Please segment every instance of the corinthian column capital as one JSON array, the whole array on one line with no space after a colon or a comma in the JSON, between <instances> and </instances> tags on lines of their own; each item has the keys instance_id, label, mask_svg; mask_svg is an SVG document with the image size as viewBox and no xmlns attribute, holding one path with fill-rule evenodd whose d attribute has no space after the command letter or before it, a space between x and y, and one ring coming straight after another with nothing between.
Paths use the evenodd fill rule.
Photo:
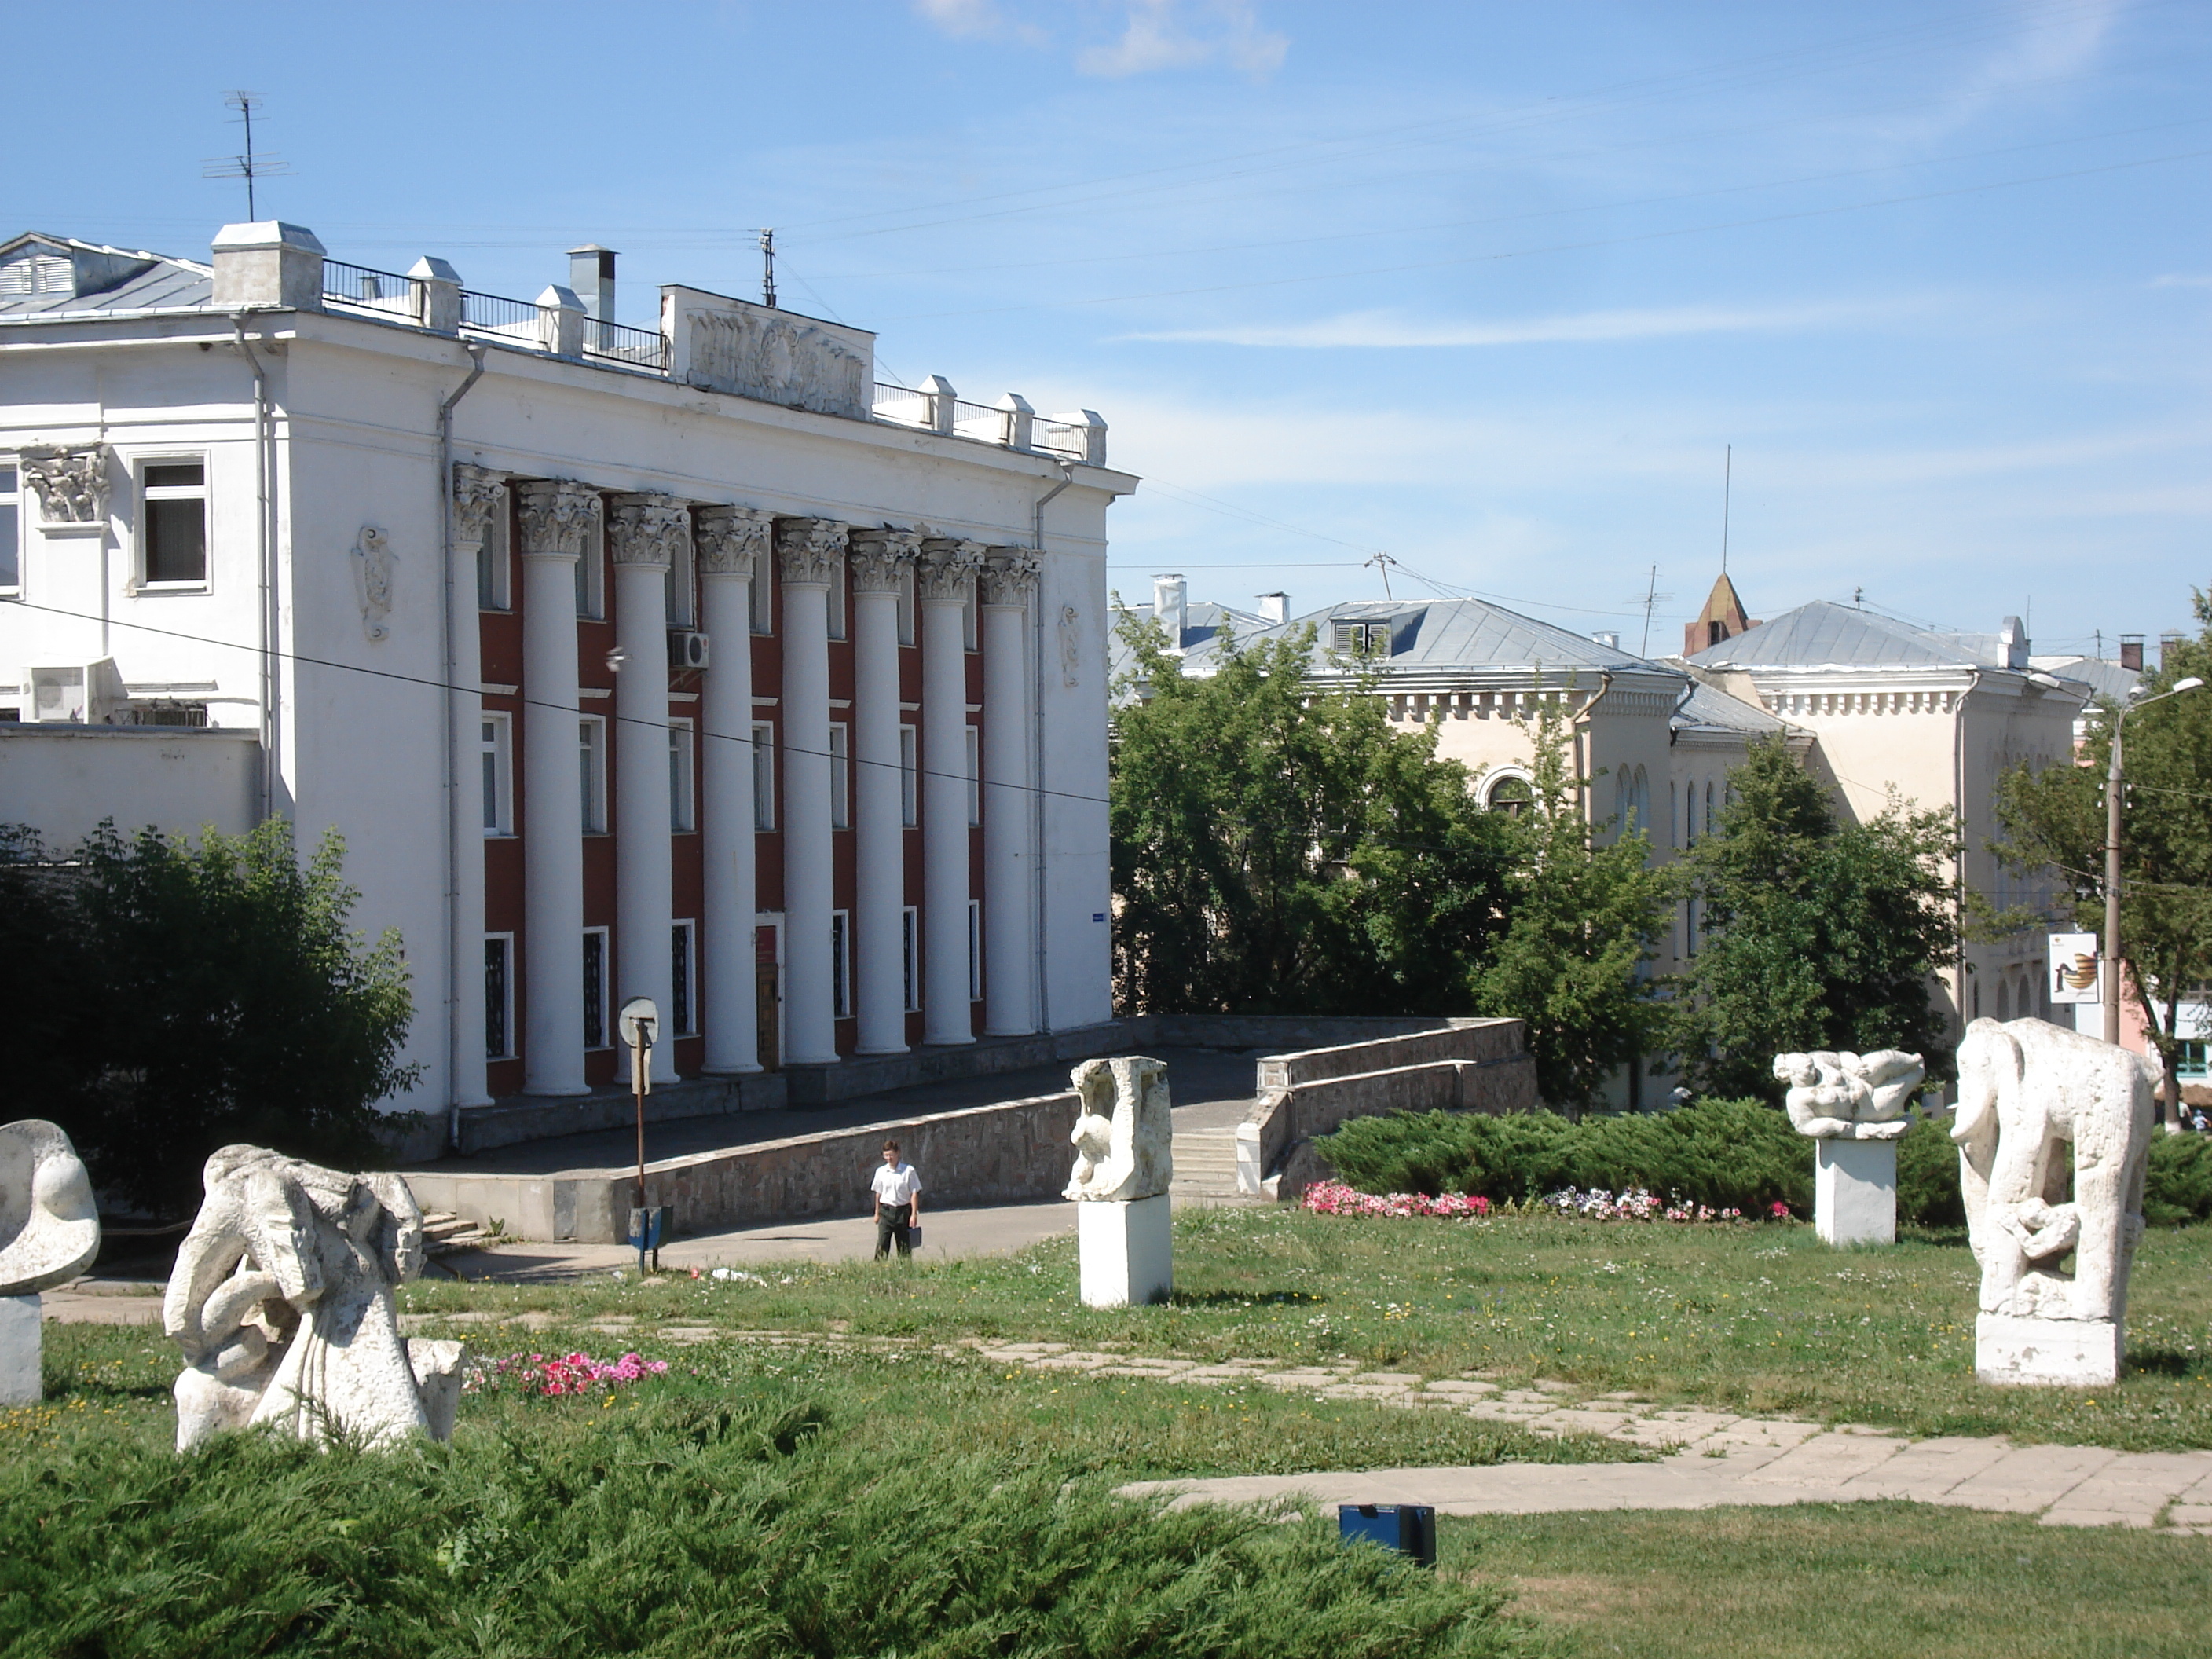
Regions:
<instances>
[{"instance_id":1,"label":"corinthian column capital","mask_svg":"<svg viewBox=\"0 0 2212 1659\"><path fill-rule=\"evenodd\" d=\"M596 490L570 480L535 480L515 487L522 557L579 558L586 552L592 537L597 532L600 504Z\"/></svg>"},{"instance_id":2,"label":"corinthian column capital","mask_svg":"<svg viewBox=\"0 0 2212 1659\"><path fill-rule=\"evenodd\" d=\"M1021 548L1005 547L991 550L979 573L981 605L986 609L1024 609L1036 591L1042 562L1036 555Z\"/></svg>"},{"instance_id":3,"label":"corinthian column capital","mask_svg":"<svg viewBox=\"0 0 2212 1659\"><path fill-rule=\"evenodd\" d=\"M688 506L661 492L620 494L613 497L611 531L612 556L616 564L667 568L677 562L684 540L691 533Z\"/></svg>"},{"instance_id":4,"label":"corinthian column capital","mask_svg":"<svg viewBox=\"0 0 2212 1659\"><path fill-rule=\"evenodd\" d=\"M976 572L981 568L986 550L983 544L954 538L930 538L922 541L917 568L918 596L924 601L965 602Z\"/></svg>"},{"instance_id":5,"label":"corinthian column capital","mask_svg":"<svg viewBox=\"0 0 2212 1659\"><path fill-rule=\"evenodd\" d=\"M700 569L703 574L756 579L759 559L769 550L773 526L773 515L756 509L733 505L717 505L702 507L696 515L695 538Z\"/></svg>"},{"instance_id":6,"label":"corinthian column capital","mask_svg":"<svg viewBox=\"0 0 2212 1659\"><path fill-rule=\"evenodd\" d=\"M787 586L828 586L832 581L847 544L848 527L833 520L817 519L778 519L775 523L775 543L782 582Z\"/></svg>"},{"instance_id":7,"label":"corinthian column capital","mask_svg":"<svg viewBox=\"0 0 2212 1659\"><path fill-rule=\"evenodd\" d=\"M914 563L922 539L918 532L890 527L854 530L849 533L848 559L854 591L860 593L899 592L902 573Z\"/></svg>"},{"instance_id":8,"label":"corinthian column capital","mask_svg":"<svg viewBox=\"0 0 2212 1659\"><path fill-rule=\"evenodd\" d=\"M489 538L492 524L507 483L503 476L477 465L456 462L453 470L453 534L457 542L481 544Z\"/></svg>"}]
</instances>

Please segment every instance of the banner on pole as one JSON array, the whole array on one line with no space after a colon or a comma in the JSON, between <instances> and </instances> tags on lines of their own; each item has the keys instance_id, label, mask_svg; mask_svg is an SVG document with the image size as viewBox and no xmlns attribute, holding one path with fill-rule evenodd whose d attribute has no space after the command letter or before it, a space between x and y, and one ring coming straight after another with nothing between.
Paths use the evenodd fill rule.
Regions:
<instances>
[{"instance_id":1,"label":"banner on pole","mask_svg":"<svg viewBox=\"0 0 2212 1659\"><path fill-rule=\"evenodd\" d=\"M2094 1005L2102 1001L2102 959L2097 935L2087 933L2053 933L2048 936L2049 956L2050 1000L2054 1005Z\"/></svg>"}]
</instances>

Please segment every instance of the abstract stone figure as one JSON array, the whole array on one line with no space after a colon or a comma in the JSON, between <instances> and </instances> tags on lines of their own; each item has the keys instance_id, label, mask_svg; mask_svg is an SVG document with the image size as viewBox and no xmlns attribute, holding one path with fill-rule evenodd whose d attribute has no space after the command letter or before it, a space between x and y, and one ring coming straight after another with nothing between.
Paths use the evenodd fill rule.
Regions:
<instances>
[{"instance_id":1,"label":"abstract stone figure","mask_svg":"<svg viewBox=\"0 0 2212 1659\"><path fill-rule=\"evenodd\" d=\"M1904 1115L1912 1094L1925 1078L1921 1055L1887 1049L1863 1055L1844 1051L1781 1054L1773 1060L1774 1075L1789 1085L1785 1103L1792 1121L1800 1133L1817 1139L1894 1139L1910 1127Z\"/></svg>"},{"instance_id":2,"label":"abstract stone figure","mask_svg":"<svg viewBox=\"0 0 2212 1659\"><path fill-rule=\"evenodd\" d=\"M2145 1057L2039 1019L1979 1020L1971 1024L1959 1049L1960 1097L1952 1137L1960 1148L1961 1183L1972 1247L1981 1267L1977 1370L1985 1382L2101 1385L2117 1382L2124 1332L2127 1273L2143 1226L2141 1207L2158 1071ZM2070 1253L2075 1271L2062 1270Z\"/></svg>"},{"instance_id":3,"label":"abstract stone figure","mask_svg":"<svg viewBox=\"0 0 2212 1659\"><path fill-rule=\"evenodd\" d=\"M92 1263L100 1246L100 1230L89 1177L65 1133L52 1122L27 1119L0 1127L0 1406L34 1405L42 1396L42 1330L40 1292L73 1279Z\"/></svg>"},{"instance_id":4,"label":"abstract stone figure","mask_svg":"<svg viewBox=\"0 0 2212 1659\"><path fill-rule=\"evenodd\" d=\"M407 1342L398 1333L393 1287L419 1274L423 1261L422 1215L403 1179L393 1174L345 1175L246 1145L218 1150L204 1166L204 1204L180 1249L163 1304L163 1329L180 1345L186 1364L175 1383L180 1451L222 1429L271 1423L306 1440L348 1436L366 1445L386 1445L411 1432L448 1438L458 1401L463 1348L458 1342Z\"/></svg>"},{"instance_id":5,"label":"abstract stone figure","mask_svg":"<svg viewBox=\"0 0 2212 1659\"><path fill-rule=\"evenodd\" d=\"M1128 1201L1167 1193L1172 1178L1172 1121L1166 1063L1146 1056L1085 1060L1073 1069L1070 1079L1079 1097L1079 1115L1070 1138L1079 1152L1065 1197L1079 1200Z\"/></svg>"}]
</instances>

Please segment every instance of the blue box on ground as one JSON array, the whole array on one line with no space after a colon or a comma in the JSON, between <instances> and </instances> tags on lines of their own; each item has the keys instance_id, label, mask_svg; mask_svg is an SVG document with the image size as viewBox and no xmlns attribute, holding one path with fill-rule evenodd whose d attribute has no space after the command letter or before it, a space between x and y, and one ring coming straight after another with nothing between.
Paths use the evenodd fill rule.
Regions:
<instances>
[{"instance_id":1,"label":"blue box on ground","mask_svg":"<svg viewBox=\"0 0 2212 1659\"><path fill-rule=\"evenodd\" d=\"M1436 1564L1436 1518L1434 1507L1422 1504L1368 1504L1339 1505L1340 1534L1346 1542L1364 1539L1413 1558L1420 1565L1432 1569Z\"/></svg>"}]
</instances>

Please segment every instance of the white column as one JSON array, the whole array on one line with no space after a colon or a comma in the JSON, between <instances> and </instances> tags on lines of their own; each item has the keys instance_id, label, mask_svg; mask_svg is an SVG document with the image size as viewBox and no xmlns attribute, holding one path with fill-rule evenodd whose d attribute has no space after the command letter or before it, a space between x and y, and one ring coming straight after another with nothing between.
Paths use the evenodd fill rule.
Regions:
<instances>
[{"instance_id":1,"label":"white column","mask_svg":"<svg viewBox=\"0 0 2212 1659\"><path fill-rule=\"evenodd\" d=\"M456 856L451 895L452 1104L465 1108L489 1103L487 1082L483 938L485 927L485 867L483 820L481 654L477 562L489 537L493 514L505 510L504 482L495 474L466 464L455 464L452 483L453 556L447 575L453 637L447 672L453 789L450 833Z\"/></svg>"},{"instance_id":2,"label":"white column","mask_svg":"<svg viewBox=\"0 0 2212 1659\"><path fill-rule=\"evenodd\" d=\"M1031 813L1030 763L1032 725L1028 649L1028 608L1036 589L1040 562L1035 554L1012 548L995 550L979 574L984 681L981 764L984 861L982 908L987 1036L1018 1036L1035 1032L1035 894L1032 890Z\"/></svg>"},{"instance_id":3,"label":"white column","mask_svg":"<svg viewBox=\"0 0 2212 1659\"><path fill-rule=\"evenodd\" d=\"M570 481L538 481L518 486L524 634L522 812L525 890L524 1030L525 1093L558 1096L586 1094L584 1043L582 811L579 752L580 707L574 568L580 556L597 556L600 507L596 492Z\"/></svg>"},{"instance_id":4,"label":"white column","mask_svg":"<svg viewBox=\"0 0 2212 1659\"><path fill-rule=\"evenodd\" d=\"M969 969L969 830L967 799L965 651L963 612L982 551L980 544L933 538L923 544L917 570L923 682L921 763L924 886L922 907L924 1035L928 1044L961 1044L974 1042Z\"/></svg>"},{"instance_id":5,"label":"white column","mask_svg":"<svg viewBox=\"0 0 2212 1659\"><path fill-rule=\"evenodd\" d=\"M858 1051L865 1055L906 1053L902 936L905 859L901 762L898 608L902 574L910 568L921 539L915 532L885 529L851 532L848 556L854 617L855 892L854 932Z\"/></svg>"},{"instance_id":6,"label":"white column","mask_svg":"<svg viewBox=\"0 0 2212 1659\"><path fill-rule=\"evenodd\" d=\"M702 592L702 621L712 655L701 692L700 824L703 842L701 1007L707 1073L724 1075L759 1072L754 937L757 900L752 746L751 583L767 574L760 561L768 551L772 524L768 515L738 507L709 507L698 513L696 535Z\"/></svg>"},{"instance_id":7,"label":"white column","mask_svg":"<svg viewBox=\"0 0 2212 1659\"><path fill-rule=\"evenodd\" d=\"M785 1027L789 1065L835 1064L832 952L833 871L828 655L828 590L845 550L845 528L829 520L781 520L775 526L785 619L781 717L784 811L781 822L785 900Z\"/></svg>"},{"instance_id":8,"label":"white column","mask_svg":"<svg viewBox=\"0 0 2212 1659\"><path fill-rule=\"evenodd\" d=\"M614 826L617 836L617 927L613 1003L617 1006L635 996L650 997L666 1021L672 1014L672 864L665 573L678 559L678 539L690 537L689 508L661 494L629 494L614 497L610 537L615 568L617 641L619 656L616 696ZM663 1040L650 1051L653 1081L676 1081L674 1042Z\"/></svg>"}]
</instances>

